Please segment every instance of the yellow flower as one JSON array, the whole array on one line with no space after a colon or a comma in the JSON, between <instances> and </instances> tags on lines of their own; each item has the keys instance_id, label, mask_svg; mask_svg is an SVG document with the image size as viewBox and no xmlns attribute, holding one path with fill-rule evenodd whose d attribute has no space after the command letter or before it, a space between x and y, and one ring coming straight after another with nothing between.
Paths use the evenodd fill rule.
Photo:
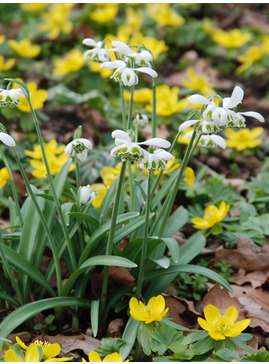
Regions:
<instances>
[{"instance_id":1,"label":"yellow flower","mask_svg":"<svg viewBox=\"0 0 269 364\"><path fill-rule=\"evenodd\" d=\"M53 70L53 74L60 75L66 75L70 73L71 72L75 72L82 68L84 64L85 61L82 53L77 49L72 49L61 58L54 61L54 65L55 67Z\"/></svg>"},{"instance_id":2,"label":"yellow flower","mask_svg":"<svg viewBox=\"0 0 269 364\"><path fill-rule=\"evenodd\" d=\"M73 30L73 26L72 22L68 19L70 11L74 4L70 3L56 3L50 7L48 12L42 13L42 17L45 22L39 25L39 29L43 32L48 32L48 37L51 39L56 39L61 33L68 34Z\"/></svg>"},{"instance_id":3,"label":"yellow flower","mask_svg":"<svg viewBox=\"0 0 269 364\"><path fill-rule=\"evenodd\" d=\"M127 7L126 10L126 15L125 26L129 27L130 30L131 28L132 33L138 32L140 31L143 20L143 13L142 9L140 9L137 11L130 7Z\"/></svg>"},{"instance_id":4,"label":"yellow flower","mask_svg":"<svg viewBox=\"0 0 269 364\"><path fill-rule=\"evenodd\" d=\"M179 136L177 140L179 143L188 145L190 143L191 137L187 138L188 139L183 139L186 134L193 131L194 129L194 127L189 127L183 131Z\"/></svg>"},{"instance_id":5,"label":"yellow flower","mask_svg":"<svg viewBox=\"0 0 269 364\"><path fill-rule=\"evenodd\" d=\"M175 156L173 160L170 160L166 162L167 166L167 170L163 169L163 174L167 174L179 168L180 167L180 163L178 163L174 164L175 160ZM158 169L156 170L154 170L154 175L157 176L160 172L160 170ZM145 169L141 170L146 174L148 175L149 174L149 170Z\"/></svg>"},{"instance_id":6,"label":"yellow flower","mask_svg":"<svg viewBox=\"0 0 269 364\"><path fill-rule=\"evenodd\" d=\"M69 157L64 154L65 145L57 148L57 143L54 139L49 142L44 144L44 146L51 174L54 175L58 173L61 168L69 158ZM40 145L35 145L33 151L25 150L25 154L33 158L30 162L30 165L35 169L32 171L32 175L37 178L47 178L47 173L45 163L44 163ZM69 171L74 170L75 166L72 162Z\"/></svg>"},{"instance_id":7,"label":"yellow flower","mask_svg":"<svg viewBox=\"0 0 269 364\"><path fill-rule=\"evenodd\" d=\"M94 191L96 196L92 203L92 204L97 210L101 205L103 200L108 190L104 183L96 183L91 185L91 191Z\"/></svg>"},{"instance_id":8,"label":"yellow flower","mask_svg":"<svg viewBox=\"0 0 269 364\"><path fill-rule=\"evenodd\" d=\"M5 35L0 35L0 45L4 42L6 38Z\"/></svg>"},{"instance_id":9,"label":"yellow flower","mask_svg":"<svg viewBox=\"0 0 269 364\"><path fill-rule=\"evenodd\" d=\"M192 219L193 224L194 228L199 229L207 229L212 227L221 221L225 218L229 210L230 206L226 205L225 201L222 201L219 208L214 205L210 205L205 209L205 213L203 218L197 217Z\"/></svg>"},{"instance_id":10,"label":"yellow flower","mask_svg":"<svg viewBox=\"0 0 269 364\"><path fill-rule=\"evenodd\" d=\"M21 57L26 57L33 58L37 56L40 52L41 49L39 45L34 45L32 44L30 39L29 38L25 38L20 41L16 42L18 41L12 40L13 39L7 41L8 45Z\"/></svg>"},{"instance_id":11,"label":"yellow flower","mask_svg":"<svg viewBox=\"0 0 269 364\"><path fill-rule=\"evenodd\" d=\"M30 82L27 86L29 90L31 95L30 97L32 105L34 109L39 109L43 107L43 105L47 98L47 91L41 89L37 91L37 84L34 82ZM24 96L21 100L20 98L21 103L17 105L17 107L20 111L25 112L31 112L31 110L27 100ZM14 84L14 88L19 88L18 84ZM22 81L22 80L18 78L17 80Z\"/></svg>"},{"instance_id":12,"label":"yellow flower","mask_svg":"<svg viewBox=\"0 0 269 364\"><path fill-rule=\"evenodd\" d=\"M216 31L212 36L212 39L217 43L221 45L226 48L236 48L240 47L246 43L251 37L252 36L248 33L242 33L241 30L237 28L227 32L220 30Z\"/></svg>"},{"instance_id":13,"label":"yellow flower","mask_svg":"<svg viewBox=\"0 0 269 364\"><path fill-rule=\"evenodd\" d=\"M231 129L227 129L226 134L228 139L226 139L226 143L227 147L235 148L237 151L241 151L246 149L249 148L254 148L260 144L262 139L258 138L262 133L264 128L260 127L257 127L251 130L247 128L243 129L239 129L238 131L234 131Z\"/></svg>"},{"instance_id":14,"label":"yellow flower","mask_svg":"<svg viewBox=\"0 0 269 364\"><path fill-rule=\"evenodd\" d=\"M204 313L206 320L202 319L203 318L198 318L198 322L201 327L205 330L209 332L210 337L216 340L224 340L228 337L235 337L241 334L242 331L246 329L246 327L250 324L251 320L249 319L242 320L235 323L236 318L237 320L238 313L237 309L233 306L229 307L226 311L224 315L222 316L218 308L212 305L207 305L205 308Z\"/></svg>"},{"instance_id":15,"label":"yellow flower","mask_svg":"<svg viewBox=\"0 0 269 364\"><path fill-rule=\"evenodd\" d=\"M4 58L1 54L0 56L0 71L6 71L10 69L14 66L15 62L15 59L9 59L9 60L5 62Z\"/></svg>"},{"instance_id":16,"label":"yellow flower","mask_svg":"<svg viewBox=\"0 0 269 364\"><path fill-rule=\"evenodd\" d=\"M193 169L190 167L186 167L185 174L185 180L186 182L190 187L194 186L195 182L195 175Z\"/></svg>"},{"instance_id":17,"label":"yellow flower","mask_svg":"<svg viewBox=\"0 0 269 364\"><path fill-rule=\"evenodd\" d=\"M185 23L185 19L174 11L175 10L170 7L170 4L166 3L158 3L154 4L148 4L147 6L147 10L149 15L158 25L163 26L180 26Z\"/></svg>"},{"instance_id":18,"label":"yellow flower","mask_svg":"<svg viewBox=\"0 0 269 364\"><path fill-rule=\"evenodd\" d=\"M218 31L218 30L208 18L204 18L202 22L202 25L203 29L205 32L206 33L211 36L217 31Z\"/></svg>"},{"instance_id":19,"label":"yellow flower","mask_svg":"<svg viewBox=\"0 0 269 364\"><path fill-rule=\"evenodd\" d=\"M199 91L203 96L207 97L215 94L215 92L213 88L213 84L207 82L207 78L197 75L193 69L188 69L187 72L189 79L190 80L184 79L182 80L182 84L187 88L197 91Z\"/></svg>"},{"instance_id":20,"label":"yellow flower","mask_svg":"<svg viewBox=\"0 0 269 364\"><path fill-rule=\"evenodd\" d=\"M118 4L114 3L106 3L108 4L102 3L104 4L98 4L98 5L90 14L90 18L96 22L101 23L106 23L113 20L115 17L118 11Z\"/></svg>"},{"instance_id":21,"label":"yellow flower","mask_svg":"<svg viewBox=\"0 0 269 364\"><path fill-rule=\"evenodd\" d=\"M134 297L132 297L129 303L130 311L130 315L137 321L142 321L148 324L154 321L161 321L163 316L168 312L168 308L165 309L165 301L163 296L161 295L156 296L158 297L152 297L149 301L147 305L144 305L141 301L137 302L139 301Z\"/></svg>"},{"instance_id":22,"label":"yellow flower","mask_svg":"<svg viewBox=\"0 0 269 364\"><path fill-rule=\"evenodd\" d=\"M8 169L6 167L2 167L4 168L0 169L0 189L2 189L10 179L9 172L8 174Z\"/></svg>"},{"instance_id":23,"label":"yellow flower","mask_svg":"<svg viewBox=\"0 0 269 364\"><path fill-rule=\"evenodd\" d=\"M49 4L45 3L23 3L25 4L20 4L20 7L25 11L34 12L38 12L43 9Z\"/></svg>"},{"instance_id":24,"label":"yellow flower","mask_svg":"<svg viewBox=\"0 0 269 364\"><path fill-rule=\"evenodd\" d=\"M261 46L263 52L265 53L269 53L269 36L265 36L262 41Z\"/></svg>"},{"instance_id":25,"label":"yellow flower","mask_svg":"<svg viewBox=\"0 0 269 364\"><path fill-rule=\"evenodd\" d=\"M122 356L116 352L112 353L113 354L109 354L102 360L99 355L99 354L93 351L92 350L89 354L88 359L89 357L89 362L122 362ZM84 362L86 362L86 360L84 359L81 360Z\"/></svg>"},{"instance_id":26,"label":"yellow flower","mask_svg":"<svg viewBox=\"0 0 269 364\"><path fill-rule=\"evenodd\" d=\"M152 95L153 93L151 89L147 88L143 88L136 90L135 88L134 93L134 97L133 101L136 103L143 103L152 102ZM128 90L124 90L124 98L126 101L130 101L131 94Z\"/></svg>"},{"instance_id":27,"label":"yellow flower","mask_svg":"<svg viewBox=\"0 0 269 364\"><path fill-rule=\"evenodd\" d=\"M156 87L156 111L157 115L164 116L169 116L182 110L185 109L188 105L187 97L179 101L178 100L179 87L174 87L170 89L168 85L162 85ZM146 109L148 112L152 112L152 105L150 104L146 105Z\"/></svg>"},{"instance_id":28,"label":"yellow flower","mask_svg":"<svg viewBox=\"0 0 269 364\"><path fill-rule=\"evenodd\" d=\"M241 73L245 71L250 67L256 62L262 59L264 52L262 48L254 46L252 46L247 49L245 54L241 55L237 60L241 63L242 63L237 69L238 72Z\"/></svg>"},{"instance_id":29,"label":"yellow flower","mask_svg":"<svg viewBox=\"0 0 269 364\"><path fill-rule=\"evenodd\" d=\"M63 362L68 361L73 359L72 357L58 358L54 358L60 353L61 349L59 344L55 343L56 344L51 344L45 341L46 342L44 342L37 340L33 343L28 346L23 343L21 339L18 337L16 337L16 340L22 349L26 350L25 359L26 362L38 362L42 361L44 362L59 361ZM42 351L42 356L40 359L40 354L38 349L37 346L41 347ZM18 361L23 361L21 360L15 360Z\"/></svg>"},{"instance_id":30,"label":"yellow flower","mask_svg":"<svg viewBox=\"0 0 269 364\"><path fill-rule=\"evenodd\" d=\"M115 166L115 168L111 167L106 167L102 170L100 174L104 184L107 187L105 188L109 188L115 179L119 176L122 164L122 161Z\"/></svg>"}]
</instances>

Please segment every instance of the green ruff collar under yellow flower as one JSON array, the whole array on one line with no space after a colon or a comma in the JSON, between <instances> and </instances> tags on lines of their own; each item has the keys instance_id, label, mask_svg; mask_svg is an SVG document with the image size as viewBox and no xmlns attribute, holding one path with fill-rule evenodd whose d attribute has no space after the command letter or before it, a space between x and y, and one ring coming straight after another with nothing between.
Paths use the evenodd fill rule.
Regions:
<instances>
[{"instance_id":1,"label":"green ruff collar under yellow flower","mask_svg":"<svg viewBox=\"0 0 269 364\"><path fill-rule=\"evenodd\" d=\"M131 316L136 320L139 321L143 321L147 324L148 324L154 321L161 321L163 316L167 313L168 309L167 307L165 310L165 301L163 296L159 295L156 297L152 297L149 301L147 305L144 305L141 301L137 302L139 301L134 297L132 297L129 303L130 311Z\"/></svg>"},{"instance_id":2,"label":"green ruff collar under yellow flower","mask_svg":"<svg viewBox=\"0 0 269 364\"><path fill-rule=\"evenodd\" d=\"M210 337L217 341L226 339L226 337L235 337L241 334L242 331L246 329L246 327L250 324L251 320L249 319L242 320L235 323L236 318L237 320L238 313L237 309L233 306L229 307L226 311L224 315L222 316L219 310L215 306L211 305L207 305L205 308L204 313L206 320L202 319L203 318L198 318L198 322L201 327L205 330L209 332Z\"/></svg>"}]
</instances>

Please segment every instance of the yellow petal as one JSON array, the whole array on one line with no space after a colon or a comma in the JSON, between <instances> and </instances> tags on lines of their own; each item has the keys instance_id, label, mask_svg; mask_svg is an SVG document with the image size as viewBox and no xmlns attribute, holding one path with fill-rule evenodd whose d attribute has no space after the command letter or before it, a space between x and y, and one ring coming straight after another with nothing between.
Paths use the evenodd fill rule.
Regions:
<instances>
[{"instance_id":1,"label":"yellow petal","mask_svg":"<svg viewBox=\"0 0 269 364\"><path fill-rule=\"evenodd\" d=\"M122 362L122 358L121 355L116 352L111 354L110 354L106 356L103 360L103 362Z\"/></svg>"},{"instance_id":2,"label":"yellow petal","mask_svg":"<svg viewBox=\"0 0 269 364\"><path fill-rule=\"evenodd\" d=\"M214 328L213 325L210 324L205 320L199 317L198 320L199 325L205 330L207 331L211 331L215 329Z\"/></svg>"},{"instance_id":3,"label":"yellow petal","mask_svg":"<svg viewBox=\"0 0 269 364\"><path fill-rule=\"evenodd\" d=\"M236 308L237 307L232 306L230 307L229 307L226 311L224 315L225 316L234 323L237 318L238 314L238 312Z\"/></svg>"},{"instance_id":4,"label":"yellow petal","mask_svg":"<svg viewBox=\"0 0 269 364\"><path fill-rule=\"evenodd\" d=\"M89 362L100 362L102 361L100 357L96 352L92 351L89 353Z\"/></svg>"},{"instance_id":5,"label":"yellow petal","mask_svg":"<svg viewBox=\"0 0 269 364\"><path fill-rule=\"evenodd\" d=\"M209 332L210 337L217 341L222 340L226 339L225 338L225 337L222 333L218 332Z\"/></svg>"},{"instance_id":6,"label":"yellow petal","mask_svg":"<svg viewBox=\"0 0 269 364\"><path fill-rule=\"evenodd\" d=\"M237 336L248 327L251 321L250 319L244 319L246 320L242 320L234 324L232 328L226 332L225 333L226 336L231 337L235 337Z\"/></svg>"},{"instance_id":7,"label":"yellow petal","mask_svg":"<svg viewBox=\"0 0 269 364\"><path fill-rule=\"evenodd\" d=\"M213 323L217 317L221 316L221 314L217 307L214 306L210 304L205 307L204 313L206 320L208 323L213 325Z\"/></svg>"},{"instance_id":8,"label":"yellow petal","mask_svg":"<svg viewBox=\"0 0 269 364\"><path fill-rule=\"evenodd\" d=\"M26 343L23 343L21 339L17 336L16 335L16 340L20 347L26 350L27 350L28 347L24 344Z\"/></svg>"},{"instance_id":9,"label":"yellow petal","mask_svg":"<svg viewBox=\"0 0 269 364\"><path fill-rule=\"evenodd\" d=\"M49 345L44 348L43 349L43 357L44 359L51 358L55 357L60 353L61 349L59 344L56 343L54 344Z\"/></svg>"},{"instance_id":10,"label":"yellow petal","mask_svg":"<svg viewBox=\"0 0 269 364\"><path fill-rule=\"evenodd\" d=\"M5 362L23 362L23 359L21 357L17 356L17 355L14 350L10 349L6 351L5 356Z\"/></svg>"},{"instance_id":11,"label":"yellow petal","mask_svg":"<svg viewBox=\"0 0 269 364\"><path fill-rule=\"evenodd\" d=\"M25 361L28 362L39 362L41 358L40 359L40 354L39 349L38 349L36 344L34 343L32 344L30 344L26 352L25 357ZM40 346L41 350L43 349Z\"/></svg>"}]
</instances>

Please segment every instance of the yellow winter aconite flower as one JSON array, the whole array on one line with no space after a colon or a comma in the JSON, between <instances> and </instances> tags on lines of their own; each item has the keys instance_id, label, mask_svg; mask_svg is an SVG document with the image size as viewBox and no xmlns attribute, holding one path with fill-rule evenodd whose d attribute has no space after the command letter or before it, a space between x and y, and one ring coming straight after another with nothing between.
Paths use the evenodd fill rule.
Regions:
<instances>
[{"instance_id":1,"label":"yellow winter aconite flower","mask_svg":"<svg viewBox=\"0 0 269 364\"><path fill-rule=\"evenodd\" d=\"M73 26L72 22L68 19L70 11L74 4L70 3L56 3L51 6L47 12L42 13L42 18L45 22L39 25L39 29L43 32L48 32L48 37L51 39L56 39L61 33L68 34L73 30Z\"/></svg>"},{"instance_id":2,"label":"yellow winter aconite flower","mask_svg":"<svg viewBox=\"0 0 269 364\"><path fill-rule=\"evenodd\" d=\"M27 58L25 57L33 58L40 54L41 49L39 45L34 45L29 38L25 38L20 41L17 42L17 41L11 39L7 41L8 45L21 57Z\"/></svg>"},{"instance_id":3,"label":"yellow winter aconite flower","mask_svg":"<svg viewBox=\"0 0 269 364\"><path fill-rule=\"evenodd\" d=\"M122 164L122 161L115 166L115 168L111 167L105 167L100 173L102 179L104 184L107 188L109 188L115 179L119 176Z\"/></svg>"},{"instance_id":4,"label":"yellow winter aconite flower","mask_svg":"<svg viewBox=\"0 0 269 364\"><path fill-rule=\"evenodd\" d=\"M1 54L0 56L0 71L6 71L10 69L14 66L15 62L15 59L9 59L9 60L5 62L4 58Z\"/></svg>"},{"instance_id":5,"label":"yellow winter aconite flower","mask_svg":"<svg viewBox=\"0 0 269 364\"><path fill-rule=\"evenodd\" d=\"M104 183L96 183L91 185L91 191L94 191L96 196L92 203L92 204L97 210L101 205L103 200L108 190Z\"/></svg>"},{"instance_id":6,"label":"yellow winter aconite flower","mask_svg":"<svg viewBox=\"0 0 269 364\"><path fill-rule=\"evenodd\" d=\"M22 3L24 4L20 4L20 6L24 11L35 12L39 12L39 11L44 9L48 4L46 3Z\"/></svg>"},{"instance_id":7,"label":"yellow winter aconite flower","mask_svg":"<svg viewBox=\"0 0 269 364\"><path fill-rule=\"evenodd\" d=\"M217 43L221 45L226 48L236 48L240 47L246 43L251 37L252 36L248 33L244 33L239 29L234 29L228 32L221 30L216 31L212 36L212 39Z\"/></svg>"},{"instance_id":8,"label":"yellow winter aconite flower","mask_svg":"<svg viewBox=\"0 0 269 364\"><path fill-rule=\"evenodd\" d=\"M177 14L175 10L167 3L157 3L153 4L148 4L147 7L146 6L149 15L158 25L163 26L180 26L185 23L185 20L181 15Z\"/></svg>"},{"instance_id":9,"label":"yellow winter aconite flower","mask_svg":"<svg viewBox=\"0 0 269 364\"><path fill-rule=\"evenodd\" d=\"M179 87L173 87L170 89L168 85L162 85L156 87L156 111L157 115L164 116L169 116L173 114L183 110L184 109L188 106L188 103L187 98L181 99L183 100L178 101ZM152 112L152 105L150 104L146 105L146 109L148 112Z\"/></svg>"},{"instance_id":10,"label":"yellow winter aconite flower","mask_svg":"<svg viewBox=\"0 0 269 364\"><path fill-rule=\"evenodd\" d=\"M193 169L190 167L186 167L185 174L185 180L186 182L190 187L194 186L195 182L195 175Z\"/></svg>"},{"instance_id":11,"label":"yellow winter aconite flower","mask_svg":"<svg viewBox=\"0 0 269 364\"><path fill-rule=\"evenodd\" d=\"M82 68L85 62L83 55L84 54L77 49L72 49L61 58L54 61L54 65L55 67L53 70L53 74L60 75L66 75L72 72L75 72Z\"/></svg>"},{"instance_id":12,"label":"yellow winter aconite flower","mask_svg":"<svg viewBox=\"0 0 269 364\"><path fill-rule=\"evenodd\" d=\"M96 5L98 5L95 9L94 8L90 14L90 18L96 22L101 23L106 23L113 20L115 17L118 11L118 4L114 3L110 3L104 4L106 3L100 4L102 3Z\"/></svg>"},{"instance_id":13,"label":"yellow winter aconite flower","mask_svg":"<svg viewBox=\"0 0 269 364\"><path fill-rule=\"evenodd\" d=\"M234 131L231 129L227 129L226 132L227 137L226 142L227 147L235 148L237 151L241 151L246 149L249 148L254 148L260 144L262 140L258 137L263 133L263 128L261 127L257 127L251 130L247 128L243 129L239 129L238 131Z\"/></svg>"},{"instance_id":14,"label":"yellow winter aconite flower","mask_svg":"<svg viewBox=\"0 0 269 364\"><path fill-rule=\"evenodd\" d=\"M148 324L154 321L161 321L163 316L168 312L168 308L165 309L165 301L163 296L161 295L156 296L158 297L152 297L149 301L147 305L143 305L142 301L137 302L139 301L134 297L132 297L129 303L130 311L130 315L137 321L142 321Z\"/></svg>"},{"instance_id":15,"label":"yellow winter aconite flower","mask_svg":"<svg viewBox=\"0 0 269 364\"><path fill-rule=\"evenodd\" d=\"M197 91L203 95L203 96L207 97L215 94L215 92L213 88L214 85L208 82L206 78L198 75L193 69L188 69L187 72L189 79L183 79L182 82L183 86L190 89Z\"/></svg>"},{"instance_id":16,"label":"yellow winter aconite flower","mask_svg":"<svg viewBox=\"0 0 269 364\"><path fill-rule=\"evenodd\" d=\"M2 167L4 168L0 169L0 189L2 189L10 179L9 172L8 174L8 169L6 167Z\"/></svg>"},{"instance_id":17,"label":"yellow winter aconite flower","mask_svg":"<svg viewBox=\"0 0 269 364\"><path fill-rule=\"evenodd\" d=\"M89 354L88 359L89 357L89 362L123 362L122 357L119 353L115 352L106 356L105 356L103 360L100 358L99 354L94 351L91 351ZM84 362L86 362L86 360L84 359L81 360Z\"/></svg>"},{"instance_id":18,"label":"yellow winter aconite flower","mask_svg":"<svg viewBox=\"0 0 269 364\"><path fill-rule=\"evenodd\" d=\"M237 69L238 72L241 73L245 71L255 63L263 58L264 52L262 48L256 46L252 46L247 49L245 54L241 55L237 60L241 63L242 63Z\"/></svg>"},{"instance_id":19,"label":"yellow winter aconite flower","mask_svg":"<svg viewBox=\"0 0 269 364\"><path fill-rule=\"evenodd\" d=\"M235 337L241 334L246 328L250 324L251 320L249 319L242 320L235 323L237 318L238 314L236 307L232 306L228 308L223 316L221 314L218 308L212 305L207 305L204 310L205 320L201 318L198 318L198 322L201 327L209 333L210 337L217 341L226 339L226 337Z\"/></svg>"},{"instance_id":20,"label":"yellow winter aconite flower","mask_svg":"<svg viewBox=\"0 0 269 364\"><path fill-rule=\"evenodd\" d=\"M34 109L38 109L42 108L47 98L47 91L46 91L42 89L38 90L37 88L37 84L34 82L30 82L27 86L30 92L30 97L32 105ZM29 113L31 110L27 100L25 97L24 97L20 99L21 103L17 105L17 107L20 111ZM18 84L14 84L14 88L19 88ZM18 78L17 80L22 81L22 80Z\"/></svg>"},{"instance_id":21,"label":"yellow winter aconite flower","mask_svg":"<svg viewBox=\"0 0 269 364\"><path fill-rule=\"evenodd\" d=\"M61 350L60 345L56 343L55 344L51 344L45 341L44 342L37 340L29 345L30 346L25 345L19 337L16 337L16 340L22 349L26 350L25 358L25 362L58 362L56 361L63 362L72 360L72 357L64 358L54 358L59 354ZM11 359L19 359L11 361L23 361L20 357L17 356L14 351L11 349L7 351L11 351L15 354L8 353L8 358ZM41 348L41 354L38 348L38 347ZM6 353L6 359L7 359L7 352ZM7 362L12 360L6 360Z\"/></svg>"},{"instance_id":22,"label":"yellow winter aconite flower","mask_svg":"<svg viewBox=\"0 0 269 364\"><path fill-rule=\"evenodd\" d=\"M127 7L126 10L125 25L127 28L128 26L131 31L131 33L136 33L140 31L142 25L143 19L143 13L142 9L136 10L130 7Z\"/></svg>"},{"instance_id":23,"label":"yellow winter aconite flower","mask_svg":"<svg viewBox=\"0 0 269 364\"><path fill-rule=\"evenodd\" d=\"M136 103L144 103L151 102L152 100L152 96L153 94L152 89L146 88L142 88L140 89L134 90L134 94L133 101ZM124 90L124 98L126 101L130 101L131 95L131 94L128 90Z\"/></svg>"},{"instance_id":24,"label":"yellow winter aconite flower","mask_svg":"<svg viewBox=\"0 0 269 364\"><path fill-rule=\"evenodd\" d=\"M54 139L49 142L44 144L44 146L51 174L56 175L64 164L69 158L69 156L66 156L64 153L65 146L64 145L58 148L57 147L57 143ZM35 145L33 151L25 150L25 154L32 158L30 165L35 169L32 171L32 175L37 178L47 178L47 173L45 163L44 163L40 145ZM72 162L69 171L74 170L75 166Z\"/></svg>"},{"instance_id":25,"label":"yellow winter aconite flower","mask_svg":"<svg viewBox=\"0 0 269 364\"><path fill-rule=\"evenodd\" d=\"M194 228L199 229L207 229L212 227L221 221L225 218L229 210L230 206L226 205L225 201L222 201L219 208L214 205L210 205L205 209L205 213L203 218L197 217L192 219L193 224Z\"/></svg>"},{"instance_id":26,"label":"yellow winter aconite flower","mask_svg":"<svg viewBox=\"0 0 269 364\"><path fill-rule=\"evenodd\" d=\"M143 36L142 33L138 33L130 39L129 43L132 44L142 44L148 49L149 49L153 56L154 60L157 60L159 56L163 53L168 52L169 48L163 40L159 40L156 38L148 36Z\"/></svg>"}]
</instances>

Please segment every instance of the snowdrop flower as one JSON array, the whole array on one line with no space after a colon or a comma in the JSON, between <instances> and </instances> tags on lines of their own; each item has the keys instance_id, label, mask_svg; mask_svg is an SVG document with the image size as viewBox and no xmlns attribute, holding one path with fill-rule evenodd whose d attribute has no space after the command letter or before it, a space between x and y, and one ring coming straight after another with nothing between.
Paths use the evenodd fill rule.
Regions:
<instances>
[{"instance_id":1,"label":"snowdrop flower","mask_svg":"<svg viewBox=\"0 0 269 364\"><path fill-rule=\"evenodd\" d=\"M133 119L133 123L136 127L136 125L141 128L145 128L148 124L148 118L146 114L137 114L134 120Z\"/></svg>"},{"instance_id":2,"label":"snowdrop flower","mask_svg":"<svg viewBox=\"0 0 269 364\"><path fill-rule=\"evenodd\" d=\"M166 161L172 161L174 158L172 154L162 149L155 149L153 153L149 153L147 152L144 159L143 159L139 165L141 169L146 169L150 170L163 169L167 170L168 168L166 164Z\"/></svg>"},{"instance_id":3,"label":"snowdrop flower","mask_svg":"<svg viewBox=\"0 0 269 364\"><path fill-rule=\"evenodd\" d=\"M193 95L188 98L188 101L194 104L199 104L208 105L203 113L203 117L205 120L213 122L221 126L240 127L239 119L243 120L242 125L244 128L244 117L241 115L251 116L258 119L260 122L264 122L264 119L262 115L254 111L235 113L232 109L235 107L241 102L244 96L244 92L240 86L236 86L233 91L231 97L227 97L222 99L223 107L218 106L213 102L203 96L199 95ZM232 119L236 120L233 126Z\"/></svg>"},{"instance_id":4,"label":"snowdrop flower","mask_svg":"<svg viewBox=\"0 0 269 364\"><path fill-rule=\"evenodd\" d=\"M101 63L106 62L111 60L111 58L107 49L105 45L101 41L97 42L93 39L89 38L85 38L82 43L85 45L94 47L93 49L89 50L84 53L84 59L87 60L91 59L93 61L97 63Z\"/></svg>"},{"instance_id":5,"label":"snowdrop flower","mask_svg":"<svg viewBox=\"0 0 269 364\"><path fill-rule=\"evenodd\" d=\"M130 136L125 132L121 130L115 130L112 132L112 136L115 140L116 145L111 151L110 155L113 156L119 156L122 160L123 161L128 160L135 161L139 161L145 157L145 150L142 149L138 144L139 143L133 143L131 140Z\"/></svg>"},{"instance_id":6,"label":"snowdrop flower","mask_svg":"<svg viewBox=\"0 0 269 364\"><path fill-rule=\"evenodd\" d=\"M208 148L215 147L220 147L223 149L227 148L226 147L226 143L225 140L221 136L212 134L210 135L202 135L202 136L199 141L199 144L204 147L210 147Z\"/></svg>"},{"instance_id":7,"label":"snowdrop flower","mask_svg":"<svg viewBox=\"0 0 269 364\"><path fill-rule=\"evenodd\" d=\"M130 47L123 42L119 41L112 41L111 43L114 48L112 50L115 52L121 53L125 56L127 57L134 58L135 62L136 65L141 66L145 66L151 68L151 62L153 61L153 57L151 53L150 52L146 50L142 50L141 52L137 52L133 51Z\"/></svg>"},{"instance_id":8,"label":"snowdrop flower","mask_svg":"<svg viewBox=\"0 0 269 364\"><path fill-rule=\"evenodd\" d=\"M17 89L9 89L11 90L0 89L0 106L4 106L14 107L20 103L19 98L24 95L23 91L19 88Z\"/></svg>"},{"instance_id":9,"label":"snowdrop flower","mask_svg":"<svg viewBox=\"0 0 269 364\"><path fill-rule=\"evenodd\" d=\"M92 144L90 140L83 138L79 138L70 142L65 148L65 155L68 156L73 157L76 155L79 160L83 162L84 161L86 160L87 156L87 150L93 149L92 148Z\"/></svg>"},{"instance_id":10,"label":"snowdrop flower","mask_svg":"<svg viewBox=\"0 0 269 364\"><path fill-rule=\"evenodd\" d=\"M88 205L92 203L92 202L95 198L95 192L91 191L91 187L89 184L86 186L80 187L79 193L80 195L79 200L81 204L83 204Z\"/></svg>"},{"instance_id":11,"label":"snowdrop flower","mask_svg":"<svg viewBox=\"0 0 269 364\"><path fill-rule=\"evenodd\" d=\"M11 147L15 147L16 145L15 141L14 140L11 136L6 133L2 132L0 132L0 141L1 141L7 146Z\"/></svg>"},{"instance_id":12,"label":"snowdrop flower","mask_svg":"<svg viewBox=\"0 0 269 364\"><path fill-rule=\"evenodd\" d=\"M147 152L139 146L141 145L154 146L156 147L167 148L171 147L171 143L161 138L152 138L143 142L139 143L133 143L128 133L122 130L115 130L112 132L112 136L115 140L116 147L112 148L110 155L113 156L117 156L121 157L122 161L128 160L135 161L139 161L145 158Z\"/></svg>"},{"instance_id":13,"label":"snowdrop flower","mask_svg":"<svg viewBox=\"0 0 269 364\"><path fill-rule=\"evenodd\" d=\"M110 62L105 62L101 64L100 68L105 69L116 69L112 76L109 78L114 78L115 81L118 82L122 83L123 85L131 87L131 86L136 85L139 81L137 74L134 72L136 71L148 74L149 75L154 78L157 77L157 72L152 69L148 67L131 68L127 67L127 63L121 60L116 60L118 61Z\"/></svg>"}]
</instances>

